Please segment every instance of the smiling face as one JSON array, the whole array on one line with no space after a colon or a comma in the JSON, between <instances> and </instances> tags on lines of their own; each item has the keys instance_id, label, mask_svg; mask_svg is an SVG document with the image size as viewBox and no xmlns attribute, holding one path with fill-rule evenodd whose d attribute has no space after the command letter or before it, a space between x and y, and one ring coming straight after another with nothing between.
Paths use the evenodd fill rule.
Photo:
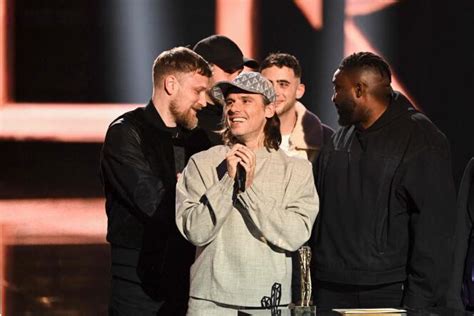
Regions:
<instances>
[{"instance_id":1,"label":"smiling face","mask_svg":"<svg viewBox=\"0 0 474 316\"><path fill-rule=\"evenodd\" d=\"M265 105L263 96L259 94L243 93L229 93L226 98L225 113L225 121L230 130L231 134L240 142L250 147L258 148L263 146L265 136L264 129L267 119L275 115L275 110L273 104Z\"/></svg>"},{"instance_id":2,"label":"smiling face","mask_svg":"<svg viewBox=\"0 0 474 316\"><path fill-rule=\"evenodd\" d=\"M209 78L196 72L186 73L177 75L177 88L170 102L170 111L174 117L176 123L186 128L191 129L196 128L198 121L196 114L200 110L206 105L205 95L209 80Z\"/></svg>"},{"instance_id":3,"label":"smiling face","mask_svg":"<svg viewBox=\"0 0 474 316\"><path fill-rule=\"evenodd\" d=\"M284 66L282 67L272 66L262 70L261 74L271 82L276 92L276 97L275 108L278 115L281 116L294 108L297 99L301 98L304 93L304 86L291 68Z\"/></svg>"}]
</instances>

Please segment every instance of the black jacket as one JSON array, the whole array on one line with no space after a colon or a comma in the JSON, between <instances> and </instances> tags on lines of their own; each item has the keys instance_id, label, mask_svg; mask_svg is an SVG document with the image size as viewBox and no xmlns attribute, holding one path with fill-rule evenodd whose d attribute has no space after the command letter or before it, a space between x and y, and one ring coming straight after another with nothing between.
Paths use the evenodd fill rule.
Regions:
<instances>
[{"instance_id":1,"label":"black jacket","mask_svg":"<svg viewBox=\"0 0 474 316\"><path fill-rule=\"evenodd\" d=\"M388 108L372 126L365 130L360 130L353 126L341 128L334 136L331 143L324 147L315 166L317 188L321 199L320 210L311 240L314 254L313 266L315 279L340 283L363 285L376 285L406 280L404 304L410 307L422 307L436 304L445 290L451 262L452 241L455 219L455 191L452 178L449 146L445 137L426 116L415 110L403 95L395 93Z\"/></svg>"},{"instance_id":2,"label":"black jacket","mask_svg":"<svg viewBox=\"0 0 474 316\"><path fill-rule=\"evenodd\" d=\"M187 280L183 278L193 258L193 247L182 238L175 225L175 190L177 174L175 157L181 157L180 165L184 165L184 150L179 142L178 129L166 127L151 101L146 107L127 112L112 122L107 132L101 155L101 173L106 199L106 210L108 218L107 240L112 246L112 272L114 277L150 285L155 295L162 295L164 285L173 286L181 281L186 284ZM175 276L179 279L171 281ZM181 149L182 154L178 155Z\"/></svg>"},{"instance_id":3,"label":"black jacket","mask_svg":"<svg viewBox=\"0 0 474 316\"><path fill-rule=\"evenodd\" d=\"M446 297L448 307L459 309L463 309L466 304L471 310L474 306L474 284L473 280L474 264L474 233L472 229L474 218L474 158L472 158L467 165L464 172L459 189L457 202L458 218L456 228L456 236L454 250L454 257L451 280L449 290Z\"/></svg>"}]
</instances>

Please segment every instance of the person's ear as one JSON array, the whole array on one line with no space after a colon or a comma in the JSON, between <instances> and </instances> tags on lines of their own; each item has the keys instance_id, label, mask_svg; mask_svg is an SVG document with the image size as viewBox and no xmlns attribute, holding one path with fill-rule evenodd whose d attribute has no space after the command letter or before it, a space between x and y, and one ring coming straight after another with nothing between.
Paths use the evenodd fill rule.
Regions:
<instances>
[{"instance_id":1,"label":"person's ear","mask_svg":"<svg viewBox=\"0 0 474 316\"><path fill-rule=\"evenodd\" d=\"M275 109L274 102L271 103L265 106L264 110L265 112L265 118L270 118L274 116L275 114Z\"/></svg>"},{"instance_id":2,"label":"person's ear","mask_svg":"<svg viewBox=\"0 0 474 316\"><path fill-rule=\"evenodd\" d=\"M296 92L296 99L300 99L304 95L305 91L305 85L301 83L299 84L298 84Z\"/></svg>"},{"instance_id":3,"label":"person's ear","mask_svg":"<svg viewBox=\"0 0 474 316\"><path fill-rule=\"evenodd\" d=\"M365 91L365 87L361 82L357 82L354 87L355 95L358 98L362 97Z\"/></svg>"},{"instance_id":4,"label":"person's ear","mask_svg":"<svg viewBox=\"0 0 474 316\"><path fill-rule=\"evenodd\" d=\"M165 92L169 95L172 95L176 93L179 84L177 78L173 75L169 75L164 78L163 83L164 88Z\"/></svg>"}]
</instances>

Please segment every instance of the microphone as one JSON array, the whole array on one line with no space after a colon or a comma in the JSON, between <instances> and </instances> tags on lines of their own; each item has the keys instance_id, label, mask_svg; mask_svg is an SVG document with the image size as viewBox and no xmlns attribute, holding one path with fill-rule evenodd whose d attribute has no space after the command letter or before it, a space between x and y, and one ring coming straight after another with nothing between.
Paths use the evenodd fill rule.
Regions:
<instances>
[{"instance_id":1,"label":"microphone","mask_svg":"<svg viewBox=\"0 0 474 316\"><path fill-rule=\"evenodd\" d=\"M243 166L239 163L237 165L236 174L237 188L239 192L243 192L245 191L246 179L246 172Z\"/></svg>"}]
</instances>

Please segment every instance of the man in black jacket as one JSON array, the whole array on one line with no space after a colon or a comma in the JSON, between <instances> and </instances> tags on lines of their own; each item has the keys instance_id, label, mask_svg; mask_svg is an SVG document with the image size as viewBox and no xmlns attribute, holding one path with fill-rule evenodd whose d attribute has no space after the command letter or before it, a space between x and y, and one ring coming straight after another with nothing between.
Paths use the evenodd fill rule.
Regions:
<instances>
[{"instance_id":1,"label":"man in black jacket","mask_svg":"<svg viewBox=\"0 0 474 316\"><path fill-rule=\"evenodd\" d=\"M206 105L205 96L211 72L206 61L190 49L179 47L161 53L153 64L153 91L152 98L148 105L124 114L112 122L109 127L101 153L101 172L106 200L106 210L108 218L107 240L111 244L112 278L109 315L184 315L186 310L189 281L189 254L193 249L181 236L174 225L175 207L175 188L178 174L184 166L184 150L180 143L180 127L191 129L197 125L197 112Z\"/></svg>"},{"instance_id":2,"label":"man in black jacket","mask_svg":"<svg viewBox=\"0 0 474 316\"><path fill-rule=\"evenodd\" d=\"M451 171L450 153L447 139L425 115L415 110L407 98L391 89L391 72L387 63L380 57L371 53L361 52L349 56L343 60L333 77L334 91L332 99L338 111L341 128L333 137L332 142L324 148L315 167L317 188L321 198L321 206L311 241L314 254L313 267L316 305L320 307L388 307L405 306L411 308L423 308L438 305L446 289L451 268L452 244L455 221L455 192Z\"/></svg>"}]
</instances>

